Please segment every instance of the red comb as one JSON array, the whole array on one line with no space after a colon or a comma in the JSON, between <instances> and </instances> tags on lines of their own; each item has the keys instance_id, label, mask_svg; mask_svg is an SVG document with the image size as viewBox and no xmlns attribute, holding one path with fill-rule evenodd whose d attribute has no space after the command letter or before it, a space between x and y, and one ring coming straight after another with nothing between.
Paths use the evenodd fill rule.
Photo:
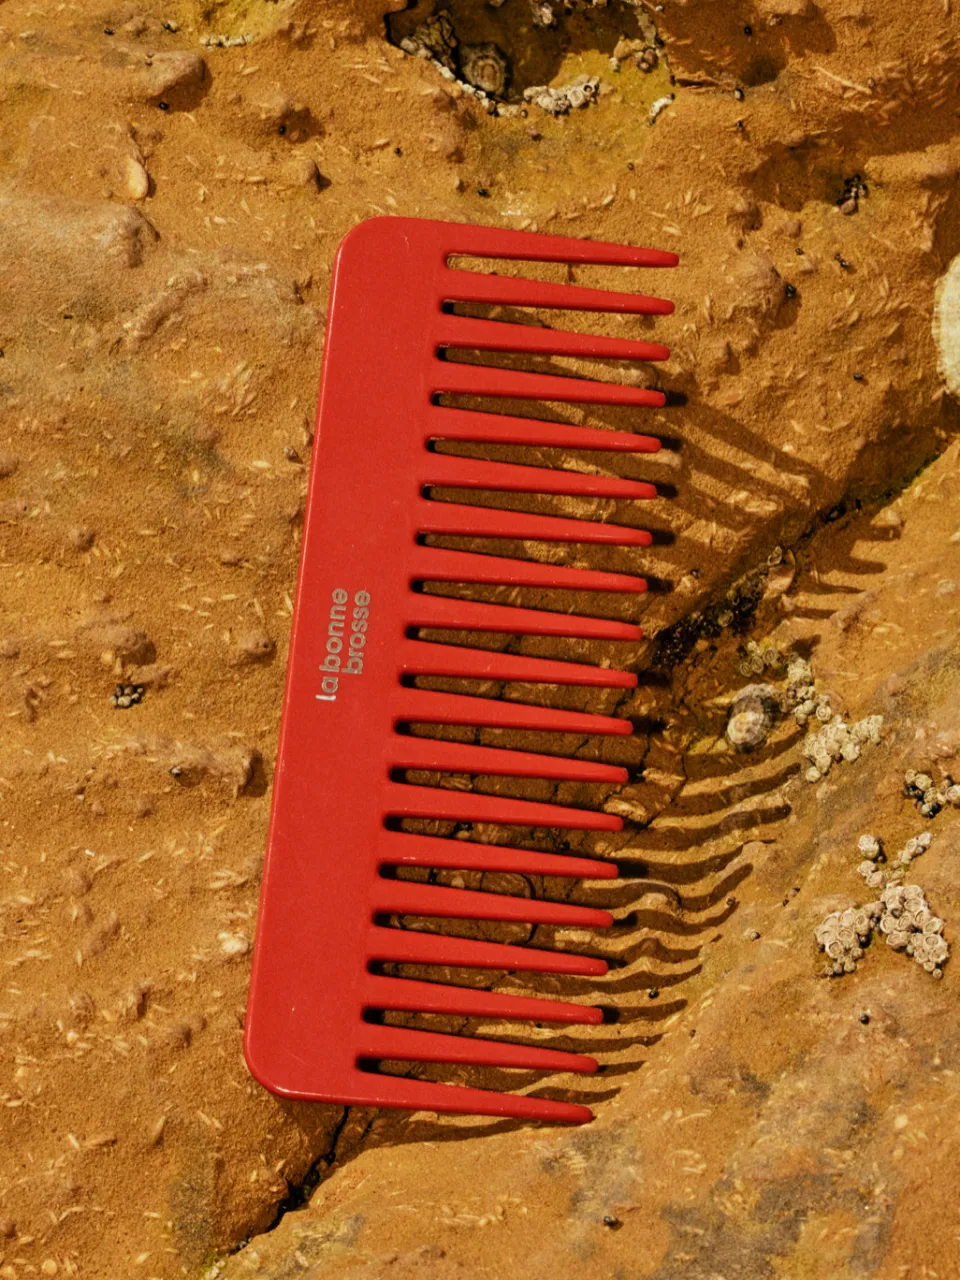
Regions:
<instances>
[{"instance_id":1,"label":"red comb","mask_svg":"<svg viewBox=\"0 0 960 1280\"><path fill-rule=\"evenodd\" d=\"M597 1062L580 1054L384 1025L375 1018L391 1010L569 1023L598 1023L603 1013L589 1006L386 976L374 970L382 961L600 976L607 965L597 958L385 927L384 918L398 914L604 927L613 921L607 911L389 878L383 872L406 866L611 878L617 871L610 863L409 833L398 828L404 817L604 831L620 829L620 819L594 811L406 783L403 769L617 783L627 771L604 763L420 737L402 731L410 723L506 727L586 734L629 734L627 720L411 687L418 675L631 688L637 677L621 671L420 640L416 628L636 640L642 632L633 624L423 594L415 588L425 580L638 592L647 584L631 575L561 567L422 545L424 533L649 546L650 535L631 528L430 500L430 486L642 499L657 492L648 483L431 453L432 441L447 440L653 452L660 444L651 437L444 407L436 402L442 393L642 406L663 405L661 392L604 382L445 361L446 347L651 361L669 355L660 344L530 327L454 314L448 304L465 301L639 314L669 314L673 305L660 299L453 269L450 255L629 266L674 266L677 256L656 250L411 219L365 221L344 239L337 256L245 1038L246 1057L253 1075L276 1094L327 1102L578 1122L592 1115L583 1105L377 1074L368 1064L385 1059L592 1072Z\"/></svg>"}]
</instances>

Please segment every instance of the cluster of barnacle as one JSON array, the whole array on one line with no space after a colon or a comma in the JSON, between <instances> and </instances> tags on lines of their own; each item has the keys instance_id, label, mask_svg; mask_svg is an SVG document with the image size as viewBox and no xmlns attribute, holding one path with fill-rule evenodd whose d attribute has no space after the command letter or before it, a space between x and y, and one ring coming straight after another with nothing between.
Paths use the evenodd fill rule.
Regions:
<instances>
[{"instance_id":1,"label":"cluster of barnacle","mask_svg":"<svg viewBox=\"0 0 960 1280\"><path fill-rule=\"evenodd\" d=\"M787 672L786 706L792 710L798 726L805 727L813 720L820 726L808 734L802 749L810 764L805 776L808 782L815 783L828 773L834 763L853 762L859 758L864 744L879 744L883 718L879 715L870 716L849 725L843 716L834 713L830 696L818 693L814 685L812 668L805 659L797 657L790 661Z\"/></svg>"},{"instance_id":2,"label":"cluster of barnacle","mask_svg":"<svg viewBox=\"0 0 960 1280\"><path fill-rule=\"evenodd\" d=\"M809 662L800 657L794 657L788 665L786 700L787 706L792 709L798 725L804 728L811 718L815 718L825 723L831 720L833 716L830 696L826 694L818 694L815 687L812 668Z\"/></svg>"},{"instance_id":3,"label":"cluster of barnacle","mask_svg":"<svg viewBox=\"0 0 960 1280\"><path fill-rule=\"evenodd\" d=\"M883 718L879 715L870 716L851 724L846 723L843 716L836 715L817 732L808 734L802 748L803 754L811 763L805 774L806 781L816 783L829 772L834 763L857 761L861 754L862 747L868 743L879 745Z\"/></svg>"},{"instance_id":4,"label":"cluster of barnacle","mask_svg":"<svg viewBox=\"0 0 960 1280\"><path fill-rule=\"evenodd\" d=\"M810 763L805 775L808 782L817 782L828 773L834 763L856 761L866 743L879 744L883 717L876 714L851 724L841 715L834 714L829 695L816 693L811 665L804 658L792 657L787 668L787 688L780 697L770 684L751 685L741 690L732 704L726 734L732 745L741 750L752 750L766 738L782 711L792 711L798 725L805 728L812 718L816 724L816 731L809 733L803 745L803 753ZM786 659L773 644L762 648L756 641L750 641L741 649L738 670L742 675L757 675L766 670L777 672Z\"/></svg>"},{"instance_id":5,"label":"cluster of barnacle","mask_svg":"<svg viewBox=\"0 0 960 1280\"><path fill-rule=\"evenodd\" d=\"M783 666L784 658L779 649L773 645L762 647L755 641L749 640L741 650L737 670L743 676L759 675L765 670L777 670Z\"/></svg>"},{"instance_id":6,"label":"cluster of barnacle","mask_svg":"<svg viewBox=\"0 0 960 1280\"><path fill-rule=\"evenodd\" d=\"M523 94L525 101L530 102L549 114L556 116L567 114L573 109L585 107L596 100L600 91L600 80L597 76L580 75L566 85L558 87L543 85L526 87Z\"/></svg>"},{"instance_id":7,"label":"cluster of barnacle","mask_svg":"<svg viewBox=\"0 0 960 1280\"><path fill-rule=\"evenodd\" d=\"M824 976L839 976L854 972L875 929L884 935L887 945L896 950L904 950L927 972L937 979L943 977L943 967L950 955L949 945L942 935L945 922L930 911L921 886L892 882L884 888L879 901L829 914L815 931L816 940L829 959Z\"/></svg>"},{"instance_id":8,"label":"cluster of barnacle","mask_svg":"<svg viewBox=\"0 0 960 1280\"><path fill-rule=\"evenodd\" d=\"M863 860L856 869L869 888L878 888L884 883L884 874L879 865L888 862L880 839L875 836L866 834L859 837L858 850L863 856ZM905 872L915 859L928 849L933 839L931 832L924 832L909 839L895 856L889 867L891 877L895 879Z\"/></svg>"},{"instance_id":9,"label":"cluster of barnacle","mask_svg":"<svg viewBox=\"0 0 960 1280\"><path fill-rule=\"evenodd\" d=\"M657 48L643 39L629 39L625 37L621 37L609 59L611 70L619 73L624 63L629 61L641 71L648 73L656 69L659 59Z\"/></svg>"},{"instance_id":10,"label":"cluster of barnacle","mask_svg":"<svg viewBox=\"0 0 960 1280\"><path fill-rule=\"evenodd\" d=\"M863 858L857 870L869 888L881 890L879 900L829 914L815 931L816 941L828 957L825 976L837 976L854 971L876 928L892 949L907 951L928 973L941 978L944 964L949 957L949 945L942 936L944 922L930 911L920 885L903 883L903 876L915 858L925 852L933 841L931 833L925 832L907 841L889 866L887 883L880 865L887 861L880 838L867 834L859 836L858 849Z\"/></svg>"},{"instance_id":11,"label":"cluster of barnacle","mask_svg":"<svg viewBox=\"0 0 960 1280\"><path fill-rule=\"evenodd\" d=\"M949 945L942 936L944 922L930 911L921 886L891 882L884 888L880 901L882 909L878 926L888 945L897 950L905 950L925 971L937 978L943 977L943 965L949 957Z\"/></svg>"},{"instance_id":12,"label":"cluster of barnacle","mask_svg":"<svg viewBox=\"0 0 960 1280\"><path fill-rule=\"evenodd\" d=\"M960 785L956 784L950 776L946 776L938 786L929 774L910 769L905 772L903 790L905 795L916 802L922 816L931 818L936 816L947 804L960 808Z\"/></svg>"},{"instance_id":13,"label":"cluster of barnacle","mask_svg":"<svg viewBox=\"0 0 960 1280\"><path fill-rule=\"evenodd\" d=\"M816 940L822 951L826 953L829 963L825 971L826 976L836 976L854 972L881 914L881 903L872 903L865 906L853 907L829 914L815 931Z\"/></svg>"}]
</instances>

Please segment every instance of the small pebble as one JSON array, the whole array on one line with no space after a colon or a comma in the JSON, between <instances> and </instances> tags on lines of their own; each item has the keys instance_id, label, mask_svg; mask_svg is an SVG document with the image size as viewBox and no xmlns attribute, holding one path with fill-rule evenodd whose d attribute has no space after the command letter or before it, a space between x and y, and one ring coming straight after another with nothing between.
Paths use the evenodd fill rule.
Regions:
<instances>
[{"instance_id":1,"label":"small pebble","mask_svg":"<svg viewBox=\"0 0 960 1280\"><path fill-rule=\"evenodd\" d=\"M0 1218L0 1238L5 1238L10 1239L15 1237L16 1233L16 1228L15 1224L12 1220L4 1218Z\"/></svg>"},{"instance_id":2,"label":"small pebble","mask_svg":"<svg viewBox=\"0 0 960 1280\"><path fill-rule=\"evenodd\" d=\"M155 812L155 806L152 798L146 795L142 795L137 798L135 811L138 818L143 819L152 816Z\"/></svg>"},{"instance_id":3,"label":"small pebble","mask_svg":"<svg viewBox=\"0 0 960 1280\"><path fill-rule=\"evenodd\" d=\"M234 934L223 932L218 937L221 947L225 955L231 958L239 957L247 954L250 948L249 940L243 934Z\"/></svg>"},{"instance_id":4,"label":"small pebble","mask_svg":"<svg viewBox=\"0 0 960 1280\"><path fill-rule=\"evenodd\" d=\"M142 701L146 688L140 684L135 685L131 684L122 685L117 684L110 700L113 706L122 709L126 709L138 704Z\"/></svg>"},{"instance_id":5,"label":"small pebble","mask_svg":"<svg viewBox=\"0 0 960 1280\"><path fill-rule=\"evenodd\" d=\"M298 186L315 189L319 187L321 179L320 171L315 161L309 157L300 156L292 159L283 167L283 176L286 182L293 186Z\"/></svg>"},{"instance_id":6,"label":"small pebble","mask_svg":"<svg viewBox=\"0 0 960 1280\"><path fill-rule=\"evenodd\" d=\"M126 198L135 202L145 199L149 191L149 177L145 168L141 162L133 157L127 157L123 164L123 193Z\"/></svg>"},{"instance_id":7,"label":"small pebble","mask_svg":"<svg viewBox=\"0 0 960 1280\"><path fill-rule=\"evenodd\" d=\"M16 456L8 454L0 454L0 479L6 478L12 475L18 470L19 464L19 460Z\"/></svg>"},{"instance_id":8,"label":"small pebble","mask_svg":"<svg viewBox=\"0 0 960 1280\"><path fill-rule=\"evenodd\" d=\"M262 632L256 631L250 631L237 636L236 645L242 661L251 662L265 661L272 657L275 651L275 643L272 638Z\"/></svg>"},{"instance_id":9,"label":"small pebble","mask_svg":"<svg viewBox=\"0 0 960 1280\"><path fill-rule=\"evenodd\" d=\"M91 550L96 538L96 531L87 527L79 526L71 529L68 533L68 540L72 548L79 552L85 552Z\"/></svg>"}]
</instances>

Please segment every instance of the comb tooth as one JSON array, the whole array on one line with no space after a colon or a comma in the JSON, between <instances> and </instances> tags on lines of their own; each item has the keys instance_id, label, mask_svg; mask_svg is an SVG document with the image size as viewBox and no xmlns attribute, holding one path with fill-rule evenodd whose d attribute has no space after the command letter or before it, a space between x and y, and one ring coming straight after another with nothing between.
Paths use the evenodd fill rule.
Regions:
<instances>
[{"instance_id":1,"label":"comb tooth","mask_svg":"<svg viewBox=\"0 0 960 1280\"><path fill-rule=\"evenodd\" d=\"M518 306L648 315L671 315L675 308L671 301L641 294L589 288L575 285L550 283L520 277L456 270L445 275L444 299L449 302L481 302Z\"/></svg>"},{"instance_id":2,"label":"comb tooth","mask_svg":"<svg viewBox=\"0 0 960 1280\"><path fill-rule=\"evenodd\" d=\"M393 702L394 713L399 721L438 724L450 724L551 731L567 733L627 736L633 731L630 721L600 715L533 706L517 702L418 689L402 688Z\"/></svg>"},{"instance_id":3,"label":"comb tooth","mask_svg":"<svg viewBox=\"0 0 960 1280\"><path fill-rule=\"evenodd\" d=\"M404 642L399 655L399 666L407 675L427 675L492 680L619 688L635 688L639 680L635 673L606 668L459 646L413 640Z\"/></svg>"},{"instance_id":4,"label":"comb tooth","mask_svg":"<svg viewBox=\"0 0 960 1280\"><path fill-rule=\"evenodd\" d=\"M399 1011L458 1014L466 1016L597 1025L604 1020L600 1009L566 1002L480 991L446 984L392 978L368 974L364 1002L366 1008Z\"/></svg>"},{"instance_id":5,"label":"comb tooth","mask_svg":"<svg viewBox=\"0 0 960 1280\"><path fill-rule=\"evenodd\" d=\"M545 611L423 594L410 594L407 604L407 625L411 627L499 632L515 634L636 641L642 638L642 628L633 624L567 614L550 613Z\"/></svg>"},{"instance_id":6,"label":"comb tooth","mask_svg":"<svg viewBox=\"0 0 960 1280\"><path fill-rule=\"evenodd\" d=\"M432 739L394 735L391 744L391 767L435 771L540 778L544 779L620 783L627 782L629 775L624 768L596 762Z\"/></svg>"},{"instance_id":7,"label":"comb tooth","mask_svg":"<svg viewBox=\"0 0 960 1280\"><path fill-rule=\"evenodd\" d=\"M412 866L471 870L513 872L523 874L591 879L616 879L619 873L615 863L565 855L556 855L460 840L421 836L403 832L385 831L380 841L381 866Z\"/></svg>"},{"instance_id":8,"label":"comb tooth","mask_svg":"<svg viewBox=\"0 0 960 1280\"><path fill-rule=\"evenodd\" d=\"M498 442L508 444L587 449L622 452L659 452L662 443L655 437L631 433L555 423L533 418L526 418L433 405L426 418L424 438L484 442Z\"/></svg>"},{"instance_id":9,"label":"comb tooth","mask_svg":"<svg viewBox=\"0 0 960 1280\"><path fill-rule=\"evenodd\" d=\"M583 264L670 268L678 265L680 259L674 252L607 242L489 227L478 227L449 223L449 244L456 243L457 247L448 247L448 254L460 254L494 258L548 262L566 262Z\"/></svg>"},{"instance_id":10,"label":"comb tooth","mask_svg":"<svg viewBox=\"0 0 960 1280\"><path fill-rule=\"evenodd\" d=\"M372 1076L358 1072L357 1089L359 1099L369 1099L372 1092L377 1098L376 1104L415 1111L492 1116L524 1120L537 1120L577 1124L586 1123L593 1119L593 1113L585 1106L526 1096L380 1075Z\"/></svg>"},{"instance_id":11,"label":"comb tooth","mask_svg":"<svg viewBox=\"0 0 960 1280\"><path fill-rule=\"evenodd\" d=\"M656 487L652 483L580 472L520 465L431 453L425 465L423 483L427 485L594 497L611 497L633 499L651 499L657 496Z\"/></svg>"},{"instance_id":12,"label":"comb tooth","mask_svg":"<svg viewBox=\"0 0 960 1280\"><path fill-rule=\"evenodd\" d=\"M551 1071L594 1072L597 1067L596 1059L574 1053L471 1037L444 1034L399 1027L364 1024L357 1039L358 1057L411 1061L469 1064L497 1067L509 1067Z\"/></svg>"},{"instance_id":13,"label":"comb tooth","mask_svg":"<svg viewBox=\"0 0 960 1280\"><path fill-rule=\"evenodd\" d=\"M421 499L415 513L419 532L440 534L613 545L651 546L653 536L647 531L609 523L508 511L500 509Z\"/></svg>"},{"instance_id":14,"label":"comb tooth","mask_svg":"<svg viewBox=\"0 0 960 1280\"><path fill-rule=\"evenodd\" d=\"M662 407L666 401L665 395L659 391L611 382L509 369L487 365L435 360L430 370L432 394L456 394L505 397L579 403Z\"/></svg>"},{"instance_id":15,"label":"comb tooth","mask_svg":"<svg viewBox=\"0 0 960 1280\"><path fill-rule=\"evenodd\" d=\"M551 902L422 883L380 878L374 888L372 898L372 910L376 912L464 919L517 921L533 924L547 924L607 928L613 923L613 916L607 911L570 904Z\"/></svg>"},{"instance_id":16,"label":"comb tooth","mask_svg":"<svg viewBox=\"0 0 960 1280\"><path fill-rule=\"evenodd\" d=\"M461 822L479 822L526 827L548 827L593 831L621 831L623 823L618 816L602 812L482 794L403 784L388 784L384 796L384 814L396 818L428 818Z\"/></svg>"},{"instance_id":17,"label":"comb tooth","mask_svg":"<svg viewBox=\"0 0 960 1280\"><path fill-rule=\"evenodd\" d=\"M508 586L523 586L592 591L611 591L642 595L648 587L645 579L627 574L578 568L448 549L427 547L417 549L410 567L411 581L479 583Z\"/></svg>"},{"instance_id":18,"label":"comb tooth","mask_svg":"<svg viewBox=\"0 0 960 1280\"><path fill-rule=\"evenodd\" d=\"M611 337L454 315L445 315L440 327L438 346L447 347L553 355L563 355L647 362L669 359L670 349L662 344L645 341Z\"/></svg>"},{"instance_id":19,"label":"comb tooth","mask_svg":"<svg viewBox=\"0 0 960 1280\"><path fill-rule=\"evenodd\" d=\"M368 942L368 960L374 961L502 970L513 972L546 972L580 976L602 977L609 970L606 962L598 958L581 956L577 954L425 933L421 931L374 926Z\"/></svg>"}]
</instances>

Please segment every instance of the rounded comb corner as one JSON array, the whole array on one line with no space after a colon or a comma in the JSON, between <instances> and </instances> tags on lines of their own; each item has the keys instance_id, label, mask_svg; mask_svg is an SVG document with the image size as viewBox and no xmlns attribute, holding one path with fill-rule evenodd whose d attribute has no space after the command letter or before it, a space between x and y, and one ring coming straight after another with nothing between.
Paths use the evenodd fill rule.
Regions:
<instances>
[{"instance_id":1,"label":"rounded comb corner","mask_svg":"<svg viewBox=\"0 0 960 1280\"><path fill-rule=\"evenodd\" d=\"M283 1079L282 1064L271 1060L268 1046L261 1046L259 1034L248 1026L243 1037L243 1055L248 1070L255 1080L269 1092L277 1096L295 1098L304 1096ZM275 1038L267 1036L268 1045Z\"/></svg>"}]
</instances>

